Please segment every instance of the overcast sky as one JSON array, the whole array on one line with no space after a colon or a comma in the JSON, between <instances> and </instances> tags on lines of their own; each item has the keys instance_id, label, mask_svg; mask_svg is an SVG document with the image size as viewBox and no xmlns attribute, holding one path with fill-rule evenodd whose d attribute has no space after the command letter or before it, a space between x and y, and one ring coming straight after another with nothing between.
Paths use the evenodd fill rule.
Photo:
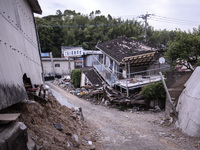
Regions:
<instances>
[{"instance_id":1,"label":"overcast sky","mask_svg":"<svg viewBox=\"0 0 200 150\"><path fill-rule=\"evenodd\" d=\"M147 13L155 15L148 18L148 23L155 29L161 29L174 30L177 28L188 31L188 29L198 28L198 25L200 25L200 0L38 0L43 12L42 16L40 15L34 15L40 17L48 15L52 15L56 14L56 10L61 10L62 12L67 9L72 10L76 10L74 11L79 12L82 14L91 14L89 13L96 10L100 10L102 15L106 16L109 14L114 17L119 17L119 16L123 19L130 19L134 18L139 20L137 21L142 21L142 19L138 18L141 15L143 15Z\"/></svg>"}]
</instances>

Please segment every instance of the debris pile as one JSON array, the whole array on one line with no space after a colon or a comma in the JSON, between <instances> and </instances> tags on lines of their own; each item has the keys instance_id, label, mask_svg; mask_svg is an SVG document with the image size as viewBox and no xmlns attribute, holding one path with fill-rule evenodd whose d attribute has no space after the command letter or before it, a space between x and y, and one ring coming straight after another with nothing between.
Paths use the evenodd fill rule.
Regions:
<instances>
[{"instance_id":1,"label":"debris pile","mask_svg":"<svg viewBox=\"0 0 200 150\"><path fill-rule=\"evenodd\" d=\"M85 124L81 109L74 110L76 109L70 109L65 106L61 106L61 104L51 95L46 103L41 103L37 102L31 103L19 103L13 106L1 111L1 113L21 113L21 115L17 121L23 122L27 126L29 138L33 140L36 144L38 149L43 150L65 150L70 149L68 150L75 149L94 149L98 147L98 144L96 143L95 136L86 124Z\"/></svg>"},{"instance_id":2,"label":"debris pile","mask_svg":"<svg viewBox=\"0 0 200 150\"><path fill-rule=\"evenodd\" d=\"M70 83L70 79L62 78L60 79L55 79L53 82L54 84L67 91L75 95L84 99L92 102L93 103L107 106L112 107L116 107L121 109L122 111L121 107L123 107L127 109L130 108L134 108L134 110L142 110L147 109L148 105L149 106L146 101L142 98L141 92L135 91L137 92L132 93L130 97L126 97L126 94L120 92L116 90L105 84L101 87L100 88L96 88L92 86L88 85L80 88L74 88L74 86Z\"/></svg>"},{"instance_id":3,"label":"debris pile","mask_svg":"<svg viewBox=\"0 0 200 150\"><path fill-rule=\"evenodd\" d=\"M87 100L89 101L93 101L102 100L103 96L103 87L98 88L94 88L93 86L88 85L80 88L76 88L70 83L70 79L62 78L60 79L56 79L52 82L56 85L70 93L77 96Z\"/></svg>"}]
</instances>

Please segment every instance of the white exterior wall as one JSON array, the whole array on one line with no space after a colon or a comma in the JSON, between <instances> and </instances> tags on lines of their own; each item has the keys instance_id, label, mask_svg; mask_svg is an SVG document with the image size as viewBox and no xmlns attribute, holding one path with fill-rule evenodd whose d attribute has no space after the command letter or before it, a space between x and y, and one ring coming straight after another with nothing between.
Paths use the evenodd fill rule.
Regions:
<instances>
[{"instance_id":1,"label":"white exterior wall","mask_svg":"<svg viewBox=\"0 0 200 150\"><path fill-rule=\"evenodd\" d=\"M82 71L81 76L81 80L80 87L82 87L86 85L86 77L84 73Z\"/></svg>"},{"instance_id":2,"label":"white exterior wall","mask_svg":"<svg viewBox=\"0 0 200 150\"><path fill-rule=\"evenodd\" d=\"M32 84L43 84L42 75L42 70L38 45L34 22L33 13L27 0L0 0L0 71L1 69L0 76L0 109L4 108L21 101L25 99L27 96L24 86L22 77L26 73L27 77L31 79Z\"/></svg>"},{"instance_id":3,"label":"white exterior wall","mask_svg":"<svg viewBox=\"0 0 200 150\"><path fill-rule=\"evenodd\" d=\"M96 62L94 61L99 60L99 56L101 55L87 55L84 60L85 62L84 61L85 67L89 67L93 66L93 62ZM95 58L94 59L94 57L95 57Z\"/></svg>"},{"instance_id":4,"label":"white exterior wall","mask_svg":"<svg viewBox=\"0 0 200 150\"><path fill-rule=\"evenodd\" d=\"M191 76L185 84L185 88L179 97L178 104L177 103L178 119L176 125L180 128L182 132L190 136L195 137L200 137L200 95L199 88L200 90L200 80L199 76L200 72L200 67L197 67Z\"/></svg>"},{"instance_id":5,"label":"white exterior wall","mask_svg":"<svg viewBox=\"0 0 200 150\"><path fill-rule=\"evenodd\" d=\"M44 74L55 73L62 75L68 75L72 72L70 71L76 68L73 66L75 66L74 61L71 60L70 62L70 66L69 68L69 64L68 60L57 60L55 61L54 59L53 63L54 69L53 71L51 60L42 60L43 67L44 73ZM55 64L60 64L60 67L55 67ZM70 69L71 67L71 70Z\"/></svg>"}]
</instances>

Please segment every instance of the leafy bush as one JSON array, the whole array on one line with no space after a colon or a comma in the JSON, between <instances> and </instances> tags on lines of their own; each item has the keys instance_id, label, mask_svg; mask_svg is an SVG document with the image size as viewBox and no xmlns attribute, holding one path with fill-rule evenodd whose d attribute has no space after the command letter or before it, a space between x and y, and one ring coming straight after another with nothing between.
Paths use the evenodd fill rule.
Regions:
<instances>
[{"instance_id":1,"label":"leafy bush","mask_svg":"<svg viewBox=\"0 0 200 150\"><path fill-rule=\"evenodd\" d=\"M200 66L200 59L198 59L195 65L196 67L199 66Z\"/></svg>"},{"instance_id":2,"label":"leafy bush","mask_svg":"<svg viewBox=\"0 0 200 150\"><path fill-rule=\"evenodd\" d=\"M72 84L76 87L80 87L81 75L81 70L79 69L75 69L71 71L71 80Z\"/></svg>"},{"instance_id":3,"label":"leafy bush","mask_svg":"<svg viewBox=\"0 0 200 150\"><path fill-rule=\"evenodd\" d=\"M166 93L163 85L161 81L159 82L152 83L142 88L142 95L145 99L150 101L153 100L161 100L161 101L166 99Z\"/></svg>"}]
</instances>

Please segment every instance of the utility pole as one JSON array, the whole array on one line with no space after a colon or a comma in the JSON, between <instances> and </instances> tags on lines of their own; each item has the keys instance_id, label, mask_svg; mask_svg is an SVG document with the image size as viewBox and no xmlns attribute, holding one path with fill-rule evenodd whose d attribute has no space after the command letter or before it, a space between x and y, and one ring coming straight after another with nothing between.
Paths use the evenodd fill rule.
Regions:
<instances>
[{"instance_id":1,"label":"utility pole","mask_svg":"<svg viewBox=\"0 0 200 150\"><path fill-rule=\"evenodd\" d=\"M148 17L153 16L155 14L150 14L146 13L145 15L142 15L138 17L141 18L145 21L145 31L144 38L145 36L145 41L146 43L147 31L147 21Z\"/></svg>"}]
</instances>

